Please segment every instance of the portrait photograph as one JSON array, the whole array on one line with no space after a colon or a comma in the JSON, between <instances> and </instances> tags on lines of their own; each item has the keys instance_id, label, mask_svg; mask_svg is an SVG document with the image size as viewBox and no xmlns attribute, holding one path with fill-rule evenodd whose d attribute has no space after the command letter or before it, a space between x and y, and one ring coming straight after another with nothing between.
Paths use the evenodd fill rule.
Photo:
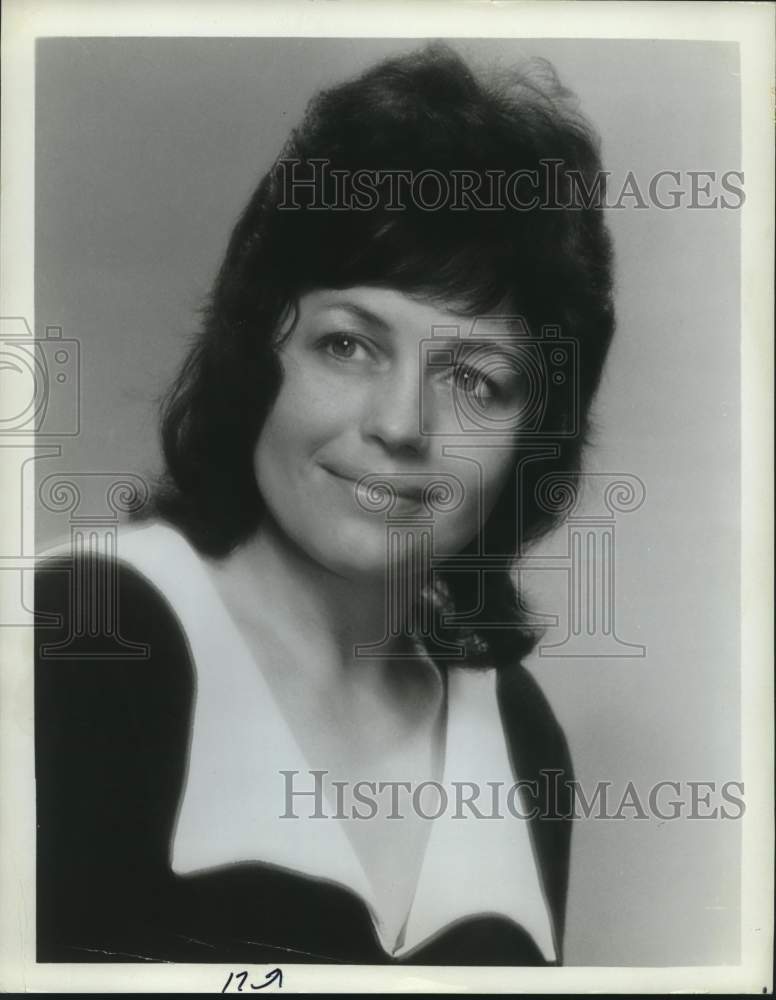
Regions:
<instances>
[{"instance_id":1,"label":"portrait photograph","mask_svg":"<svg viewBox=\"0 0 776 1000\"><path fill-rule=\"evenodd\" d=\"M3 655L0 985L21 992L771 992L773 928L772 421L773 299L773 4L266 4L44 4L34 16L17 0L4 13L2 402L3 532L0 614Z\"/></svg>"}]
</instances>

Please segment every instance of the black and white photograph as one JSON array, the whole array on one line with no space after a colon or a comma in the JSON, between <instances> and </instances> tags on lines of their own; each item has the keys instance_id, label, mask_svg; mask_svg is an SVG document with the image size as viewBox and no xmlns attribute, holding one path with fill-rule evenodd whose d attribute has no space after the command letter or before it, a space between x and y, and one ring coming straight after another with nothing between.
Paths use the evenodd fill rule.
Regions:
<instances>
[{"instance_id":1,"label":"black and white photograph","mask_svg":"<svg viewBox=\"0 0 776 1000\"><path fill-rule=\"evenodd\" d=\"M3 533L0 616L3 651L0 984L9 991L192 992L772 992L773 870L772 484L773 4L370 4L206 5L43 4L36 17L18 0L4 14L2 403Z\"/></svg>"}]
</instances>

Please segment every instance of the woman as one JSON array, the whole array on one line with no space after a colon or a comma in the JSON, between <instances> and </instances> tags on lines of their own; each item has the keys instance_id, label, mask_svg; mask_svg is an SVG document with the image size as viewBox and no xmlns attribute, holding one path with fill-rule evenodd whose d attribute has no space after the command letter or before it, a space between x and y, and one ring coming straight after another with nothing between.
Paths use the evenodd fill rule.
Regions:
<instances>
[{"instance_id":1,"label":"woman","mask_svg":"<svg viewBox=\"0 0 776 1000\"><path fill-rule=\"evenodd\" d=\"M600 169L594 138L549 71L482 83L451 49L437 45L384 63L316 98L238 221L211 296L202 332L167 400L162 426L167 472L155 498L154 518L120 536L117 610L126 656L51 658L74 611L68 579L99 585L112 568L89 556L48 561L37 574L36 609L60 615L62 627L42 629L36 679L38 798L38 959L44 961L323 962L516 965L560 963L569 850L568 805L558 776L571 777L565 739L538 688L519 663L535 642L508 569L520 546L551 529L555 515L537 500L542 476L577 470L590 408L613 329L609 243L600 208L590 201ZM511 805L489 812L478 793L512 787Z\"/></svg>"}]
</instances>

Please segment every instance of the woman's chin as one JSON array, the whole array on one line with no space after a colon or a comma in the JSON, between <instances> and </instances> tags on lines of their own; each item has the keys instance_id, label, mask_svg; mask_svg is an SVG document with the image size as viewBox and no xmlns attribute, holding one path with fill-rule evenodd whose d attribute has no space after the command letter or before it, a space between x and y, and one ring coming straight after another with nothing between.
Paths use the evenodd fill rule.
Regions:
<instances>
[{"instance_id":1,"label":"woman's chin","mask_svg":"<svg viewBox=\"0 0 776 1000\"><path fill-rule=\"evenodd\" d=\"M411 558L413 547L390 545L386 532L360 526L355 530L344 530L333 532L325 539L321 539L308 552L319 564L338 576L350 579L361 579L365 585L371 583L383 583L390 573L403 573L416 561Z\"/></svg>"},{"instance_id":2,"label":"woman's chin","mask_svg":"<svg viewBox=\"0 0 776 1000\"><path fill-rule=\"evenodd\" d=\"M341 577L349 579L359 579L366 583L381 583L386 579L388 563L385 545L347 543L335 550L329 547L317 553L318 561L331 572Z\"/></svg>"}]
</instances>

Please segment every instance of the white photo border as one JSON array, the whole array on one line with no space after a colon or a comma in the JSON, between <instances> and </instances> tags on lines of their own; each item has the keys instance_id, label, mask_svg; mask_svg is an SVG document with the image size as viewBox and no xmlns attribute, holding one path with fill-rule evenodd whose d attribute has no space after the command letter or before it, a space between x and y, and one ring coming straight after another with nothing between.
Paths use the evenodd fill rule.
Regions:
<instances>
[{"instance_id":1,"label":"white photo border","mask_svg":"<svg viewBox=\"0 0 776 1000\"><path fill-rule=\"evenodd\" d=\"M734 41L740 45L742 101L742 165L746 180L746 201L741 214L742 513L741 622L742 774L747 790L742 847L741 965L720 967L626 968L578 967L539 969L384 967L297 965L284 984L285 992L476 992L499 993L662 992L768 993L772 991L773 797L772 552L773 247L774 9L773 4L573 2L403 2L256 2L176 0L96 2L6 0L3 10L2 55L2 253L0 259L1 316L23 316L34 330L34 51L36 38L63 36L217 36L638 38ZM35 959L34 850L35 834L31 628L0 630L0 783L3 793L0 827L0 990L11 992L219 992L229 970L220 965L36 964ZM11 529L5 516L20 485L4 478L0 524L4 544Z\"/></svg>"}]
</instances>

